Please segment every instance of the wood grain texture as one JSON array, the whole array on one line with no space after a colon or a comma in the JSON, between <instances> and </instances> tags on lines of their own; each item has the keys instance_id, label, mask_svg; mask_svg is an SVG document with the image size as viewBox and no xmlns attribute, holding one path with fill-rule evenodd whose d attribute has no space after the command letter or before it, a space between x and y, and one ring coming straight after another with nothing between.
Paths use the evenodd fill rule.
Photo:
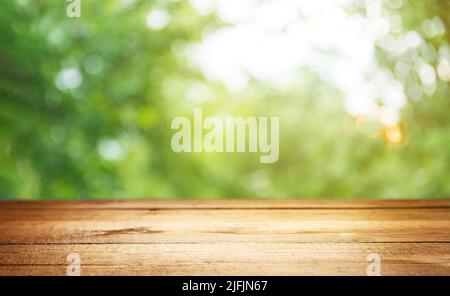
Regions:
<instances>
[{"instance_id":1,"label":"wood grain texture","mask_svg":"<svg viewBox=\"0 0 450 296\"><path fill-rule=\"evenodd\" d=\"M86 275L366 275L367 254L374 251L381 256L382 275L450 275L450 200L398 201L154 201L12 202L0 202L0 275L66 275L66 256L73 251L81 255L81 274Z\"/></svg>"}]
</instances>

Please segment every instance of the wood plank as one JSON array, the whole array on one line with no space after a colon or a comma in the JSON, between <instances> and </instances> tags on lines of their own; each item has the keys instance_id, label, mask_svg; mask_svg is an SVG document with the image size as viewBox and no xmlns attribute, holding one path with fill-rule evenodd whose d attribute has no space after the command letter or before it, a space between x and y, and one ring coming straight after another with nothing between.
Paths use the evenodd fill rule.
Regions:
<instances>
[{"instance_id":1,"label":"wood plank","mask_svg":"<svg viewBox=\"0 0 450 296\"><path fill-rule=\"evenodd\" d=\"M85 275L262 275L366 275L368 253L375 252L381 255L381 271L383 275L448 275L450 271L449 244L423 243L384 243L380 244L368 243L308 243L304 244L292 243L266 243L238 242L236 243L126 244L86 245L75 244L63 245L0 245L0 275L13 274L39 275L43 274L64 275L66 271L66 255L76 251L81 257L81 272Z\"/></svg>"},{"instance_id":2,"label":"wood plank","mask_svg":"<svg viewBox=\"0 0 450 296\"><path fill-rule=\"evenodd\" d=\"M29 211L18 211L0 210L0 242L47 243L97 243L176 242L205 241L238 241L242 240L255 241L304 242L403 242L427 241L432 242L450 242L450 209L361 209L333 210L329 209L301 210L232 210L192 210L145 211L128 210L124 211L104 210L61 211L55 210Z\"/></svg>"},{"instance_id":3,"label":"wood plank","mask_svg":"<svg viewBox=\"0 0 450 296\"><path fill-rule=\"evenodd\" d=\"M382 257L382 275L450 275L450 200L405 201L396 201L319 202L305 201L187 201L75 202L0 202L0 275L46 275L51 274L64 275L66 271L66 256L72 252L80 253L82 260L82 273L88 275L210 275L307 275L363 275L367 272L367 252L376 252Z\"/></svg>"}]
</instances>

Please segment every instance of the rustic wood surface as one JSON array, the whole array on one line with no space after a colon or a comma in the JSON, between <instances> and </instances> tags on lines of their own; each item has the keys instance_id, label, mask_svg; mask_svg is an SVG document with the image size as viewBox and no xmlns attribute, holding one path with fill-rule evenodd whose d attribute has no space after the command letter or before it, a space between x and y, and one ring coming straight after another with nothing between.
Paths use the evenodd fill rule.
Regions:
<instances>
[{"instance_id":1,"label":"rustic wood surface","mask_svg":"<svg viewBox=\"0 0 450 296\"><path fill-rule=\"evenodd\" d=\"M81 255L81 275L365 275L368 264L367 255L373 251L381 256L381 275L450 275L450 200L426 200L422 201L141 201L27 202L0 202L0 275L65 275L67 266L66 256L73 251Z\"/></svg>"}]
</instances>

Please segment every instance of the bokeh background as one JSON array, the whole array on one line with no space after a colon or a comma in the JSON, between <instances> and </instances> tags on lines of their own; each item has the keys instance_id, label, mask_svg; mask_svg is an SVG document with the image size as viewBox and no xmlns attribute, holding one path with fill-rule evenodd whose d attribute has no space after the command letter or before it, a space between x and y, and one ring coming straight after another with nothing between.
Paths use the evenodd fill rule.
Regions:
<instances>
[{"instance_id":1,"label":"bokeh background","mask_svg":"<svg viewBox=\"0 0 450 296\"><path fill-rule=\"evenodd\" d=\"M0 199L249 198L310 198L449 198L450 191L450 0L177 0L155 1L131 0L81 0L81 18L68 18L65 12L69 2L61 0L2 0L0 6ZM193 108L202 108L205 116L280 116L280 158L276 164L260 164L259 153L173 153L170 147L171 121L176 116L192 116Z\"/></svg>"}]
</instances>

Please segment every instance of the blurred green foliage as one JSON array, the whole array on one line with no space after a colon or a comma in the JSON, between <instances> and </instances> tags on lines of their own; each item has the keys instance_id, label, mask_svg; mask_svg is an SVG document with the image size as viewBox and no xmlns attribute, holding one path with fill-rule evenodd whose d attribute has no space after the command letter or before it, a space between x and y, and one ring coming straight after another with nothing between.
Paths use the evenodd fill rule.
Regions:
<instances>
[{"instance_id":1,"label":"blurred green foliage","mask_svg":"<svg viewBox=\"0 0 450 296\"><path fill-rule=\"evenodd\" d=\"M254 79L244 92L232 93L218 82L210 82L184 57L176 54L177 50L201 39L203 32L223 25L213 13L201 16L187 1L134 1L130 6L124 6L125 1L104 1L82 0L82 18L68 18L65 14L67 3L63 1L28 1L2 0L0 12L0 199L203 198L427 198L448 197L450 193L450 82L437 79L435 89L418 100L410 99L402 114L400 143L391 143L385 139L382 126L363 122L346 114L341 93L309 69L299 70L299 85L282 90ZM276 164L259 164L259 154L243 153L227 154L187 153L175 154L170 147L171 131L170 123L175 116L192 114L192 109L201 106L209 115L221 112L238 116L281 116L280 159ZM405 1L399 12L403 19L403 33L409 30L421 32L424 20L439 16L445 26L446 34L424 38L435 50L450 43L450 0ZM146 14L153 7L163 5L171 17L170 25L161 30L150 30L145 26ZM186 100L185 95L193 84L205 89L214 100L196 103ZM397 60L409 56L395 57L380 48L376 50L379 63L394 72ZM64 69L73 69L65 74L81 80L79 86L68 89L57 87ZM418 84L419 79L416 73L401 78L405 86ZM431 59L430 63L435 67L439 61Z\"/></svg>"}]
</instances>

